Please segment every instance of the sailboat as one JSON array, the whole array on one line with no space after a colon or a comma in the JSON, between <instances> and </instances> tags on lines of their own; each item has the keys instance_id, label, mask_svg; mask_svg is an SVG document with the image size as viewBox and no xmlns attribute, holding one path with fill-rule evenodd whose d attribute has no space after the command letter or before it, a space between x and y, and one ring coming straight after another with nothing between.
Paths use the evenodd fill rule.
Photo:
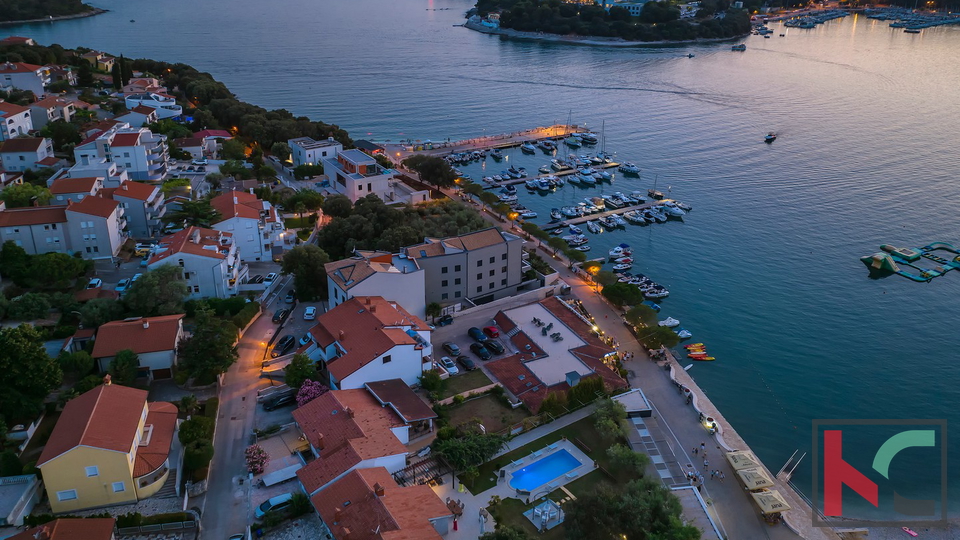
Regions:
<instances>
[{"instance_id":1,"label":"sailboat","mask_svg":"<svg viewBox=\"0 0 960 540\"><path fill-rule=\"evenodd\" d=\"M661 200L664 198L664 194L661 192L656 190L657 181L658 179L658 175L655 175L655 180L654 187L648 190L648 195L653 199L657 200Z\"/></svg>"}]
</instances>

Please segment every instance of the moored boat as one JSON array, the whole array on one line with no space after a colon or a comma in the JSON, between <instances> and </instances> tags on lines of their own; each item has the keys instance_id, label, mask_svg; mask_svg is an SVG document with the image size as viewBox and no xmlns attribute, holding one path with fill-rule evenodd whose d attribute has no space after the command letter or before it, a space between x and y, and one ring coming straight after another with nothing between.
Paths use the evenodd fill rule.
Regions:
<instances>
[{"instance_id":1,"label":"moored boat","mask_svg":"<svg viewBox=\"0 0 960 540\"><path fill-rule=\"evenodd\" d=\"M626 162L619 165L618 170L623 173L629 175L633 175L635 176L640 174L640 168L636 165L630 162Z\"/></svg>"},{"instance_id":2,"label":"moored boat","mask_svg":"<svg viewBox=\"0 0 960 540\"><path fill-rule=\"evenodd\" d=\"M521 148L520 146L522 152L528 154L535 154L536 152L536 148L533 144L528 141L521 145Z\"/></svg>"},{"instance_id":3,"label":"moored boat","mask_svg":"<svg viewBox=\"0 0 960 540\"><path fill-rule=\"evenodd\" d=\"M658 325L664 327L672 328L680 325L680 321L671 317L669 317L666 319L658 322Z\"/></svg>"}]
</instances>

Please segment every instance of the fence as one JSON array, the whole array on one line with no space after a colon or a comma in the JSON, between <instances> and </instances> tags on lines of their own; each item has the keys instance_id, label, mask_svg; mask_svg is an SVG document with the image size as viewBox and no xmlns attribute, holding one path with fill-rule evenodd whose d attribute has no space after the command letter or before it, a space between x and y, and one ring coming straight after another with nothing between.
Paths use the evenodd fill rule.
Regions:
<instances>
[{"instance_id":1,"label":"fence","mask_svg":"<svg viewBox=\"0 0 960 540\"><path fill-rule=\"evenodd\" d=\"M155 533L168 531L193 530L198 526L196 521L186 521L182 522L175 522L169 523L118 528L116 532L120 535L130 535Z\"/></svg>"}]
</instances>

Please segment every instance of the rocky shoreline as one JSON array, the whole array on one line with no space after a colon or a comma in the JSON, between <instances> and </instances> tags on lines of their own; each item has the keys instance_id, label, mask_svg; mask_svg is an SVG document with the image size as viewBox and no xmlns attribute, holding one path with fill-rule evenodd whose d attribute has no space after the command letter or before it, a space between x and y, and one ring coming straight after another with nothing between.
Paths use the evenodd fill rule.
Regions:
<instances>
[{"instance_id":1,"label":"rocky shoreline","mask_svg":"<svg viewBox=\"0 0 960 540\"><path fill-rule=\"evenodd\" d=\"M92 10L81 13L43 18L13 21L4 21L0 22L0 26L11 26L23 24L50 22L83 18L90 17L108 12L109 10L98 8L93 8Z\"/></svg>"},{"instance_id":2,"label":"rocky shoreline","mask_svg":"<svg viewBox=\"0 0 960 540\"><path fill-rule=\"evenodd\" d=\"M496 35L510 39L544 41L577 45L619 47L637 47L715 43L739 40L748 34L733 37L671 41L667 40L653 41L630 41L619 38L551 34L547 33L527 32L501 28L491 28L468 21L462 26L481 33Z\"/></svg>"}]
</instances>

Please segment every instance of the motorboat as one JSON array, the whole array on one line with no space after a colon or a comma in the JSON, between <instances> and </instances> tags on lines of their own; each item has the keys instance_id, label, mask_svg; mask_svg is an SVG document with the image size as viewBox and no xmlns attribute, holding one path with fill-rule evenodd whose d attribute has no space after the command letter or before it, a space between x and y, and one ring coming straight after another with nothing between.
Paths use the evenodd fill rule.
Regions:
<instances>
[{"instance_id":1,"label":"motorboat","mask_svg":"<svg viewBox=\"0 0 960 540\"><path fill-rule=\"evenodd\" d=\"M580 211L578 207L574 206L565 206L560 209L564 217L571 218L575 218L581 216Z\"/></svg>"},{"instance_id":2,"label":"motorboat","mask_svg":"<svg viewBox=\"0 0 960 540\"><path fill-rule=\"evenodd\" d=\"M541 178L535 180L537 187L538 191L549 191L555 187L555 184L548 178Z\"/></svg>"},{"instance_id":3,"label":"motorboat","mask_svg":"<svg viewBox=\"0 0 960 540\"><path fill-rule=\"evenodd\" d=\"M598 143L599 139L596 134L587 132L588 133L580 133L579 135L580 141L584 144L590 145L594 145Z\"/></svg>"},{"instance_id":4,"label":"motorboat","mask_svg":"<svg viewBox=\"0 0 960 540\"><path fill-rule=\"evenodd\" d=\"M640 168L636 165L629 162L625 162L618 167L618 171L619 171L625 174L632 175L640 175Z\"/></svg>"},{"instance_id":5,"label":"motorboat","mask_svg":"<svg viewBox=\"0 0 960 540\"><path fill-rule=\"evenodd\" d=\"M530 190L535 190L539 189L540 185L538 184L540 184L538 179L527 179L525 182L525 186Z\"/></svg>"},{"instance_id":6,"label":"motorboat","mask_svg":"<svg viewBox=\"0 0 960 540\"><path fill-rule=\"evenodd\" d=\"M662 192L652 188L648 190L648 194L650 198L656 200L660 200L664 199L664 195Z\"/></svg>"},{"instance_id":7,"label":"motorboat","mask_svg":"<svg viewBox=\"0 0 960 540\"><path fill-rule=\"evenodd\" d=\"M586 225L589 232L597 234L602 232L603 228L595 221L587 221Z\"/></svg>"},{"instance_id":8,"label":"motorboat","mask_svg":"<svg viewBox=\"0 0 960 540\"><path fill-rule=\"evenodd\" d=\"M573 234L580 235L584 234L581 228L575 225L569 225L569 231Z\"/></svg>"},{"instance_id":9,"label":"motorboat","mask_svg":"<svg viewBox=\"0 0 960 540\"><path fill-rule=\"evenodd\" d=\"M649 291L644 292L645 297L654 299L665 298L669 296L669 291L665 289L661 288L662 289L657 289Z\"/></svg>"},{"instance_id":10,"label":"motorboat","mask_svg":"<svg viewBox=\"0 0 960 540\"><path fill-rule=\"evenodd\" d=\"M526 143L522 144L520 148L523 153L530 154L535 154L536 152L536 148L533 144L529 142L524 142Z\"/></svg>"},{"instance_id":11,"label":"motorboat","mask_svg":"<svg viewBox=\"0 0 960 540\"><path fill-rule=\"evenodd\" d=\"M509 186L505 186L501 189L501 193L507 194L510 195L515 195L517 192L516 187L512 185L507 185Z\"/></svg>"},{"instance_id":12,"label":"motorboat","mask_svg":"<svg viewBox=\"0 0 960 540\"><path fill-rule=\"evenodd\" d=\"M615 215L610 216L616 225L621 227L625 227L627 223L627 222L624 218L620 216L615 214Z\"/></svg>"},{"instance_id":13,"label":"motorboat","mask_svg":"<svg viewBox=\"0 0 960 540\"><path fill-rule=\"evenodd\" d=\"M599 223L603 225L606 229L613 229L618 228L617 222L611 218L614 216L606 216L598 218Z\"/></svg>"},{"instance_id":14,"label":"motorboat","mask_svg":"<svg viewBox=\"0 0 960 540\"><path fill-rule=\"evenodd\" d=\"M607 181L612 181L612 175L608 172L602 170L595 173L595 177L599 178L600 180Z\"/></svg>"},{"instance_id":15,"label":"motorboat","mask_svg":"<svg viewBox=\"0 0 960 540\"><path fill-rule=\"evenodd\" d=\"M524 218L525 219L534 219L538 217L538 216L537 212L529 210L520 213L520 217Z\"/></svg>"},{"instance_id":16,"label":"motorboat","mask_svg":"<svg viewBox=\"0 0 960 540\"><path fill-rule=\"evenodd\" d=\"M539 167L538 171L542 174L549 174L551 173L551 169L549 165L544 165L540 167Z\"/></svg>"},{"instance_id":17,"label":"motorboat","mask_svg":"<svg viewBox=\"0 0 960 540\"><path fill-rule=\"evenodd\" d=\"M558 172L570 168L569 166L560 160L555 159L551 161L551 168Z\"/></svg>"},{"instance_id":18,"label":"motorboat","mask_svg":"<svg viewBox=\"0 0 960 540\"><path fill-rule=\"evenodd\" d=\"M680 328L676 330L675 331L680 339L688 339L692 337L692 333L682 328Z\"/></svg>"},{"instance_id":19,"label":"motorboat","mask_svg":"<svg viewBox=\"0 0 960 540\"><path fill-rule=\"evenodd\" d=\"M585 184L592 185L596 184L596 180L593 175L588 173L584 170L580 170L576 176L580 182Z\"/></svg>"},{"instance_id":20,"label":"motorboat","mask_svg":"<svg viewBox=\"0 0 960 540\"><path fill-rule=\"evenodd\" d=\"M584 236L580 235L575 235L571 237L564 237L564 238L570 246L579 246L587 243L588 239Z\"/></svg>"},{"instance_id":21,"label":"motorboat","mask_svg":"<svg viewBox=\"0 0 960 540\"><path fill-rule=\"evenodd\" d=\"M642 304L652 309L656 312L659 313L661 309L661 307L657 304L649 300L643 300Z\"/></svg>"},{"instance_id":22,"label":"motorboat","mask_svg":"<svg viewBox=\"0 0 960 540\"><path fill-rule=\"evenodd\" d=\"M575 249L582 252L586 252L591 250L591 246L585 244L585 245L578 246L573 249Z\"/></svg>"},{"instance_id":23,"label":"motorboat","mask_svg":"<svg viewBox=\"0 0 960 540\"><path fill-rule=\"evenodd\" d=\"M649 215L653 217L658 223L663 223L667 221L667 217L664 213L659 211L655 207L648 210Z\"/></svg>"},{"instance_id":24,"label":"motorboat","mask_svg":"<svg viewBox=\"0 0 960 540\"><path fill-rule=\"evenodd\" d=\"M769 144L775 141L777 137L776 133L770 132L764 138L764 142Z\"/></svg>"},{"instance_id":25,"label":"motorboat","mask_svg":"<svg viewBox=\"0 0 960 540\"><path fill-rule=\"evenodd\" d=\"M518 173L521 178L527 177L527 172L525 168L521 167L517 168L517 175Z\"/></svg>"},{"instance_id":26,"label":"motorboat","mask_svg":"<svg viewBox=\"0 0 960 540\"><path fill-rule=\"evenodd\" d=\"M629 222L635 224L642 225L647 223L647 220L643 216L641 212L637 210L632 211L624 213L624 218Z\"/></svg>"},{"instance_id":27,"label":"motorboat","mask_svg":"<svg viewBox=\"0 0 960 540\"><path fill-rule=\"evenodd\" d=\"M550 153L556 150L556 146L552 141L548 139L544 139L538 143L538 145L544 153Z\"/></svg>"},{"instance_id":28,"label":"motorboat","mask_svg":"<svg viewBox=\"0 0 960 540\"><path fill-rule=\"evenodd\" d=\"M604 201L605 207L614 208L620 208L624 206L623 202L620 198L613 195L603 195L602 198Z\"/></svg>"},{"instance_id":29,"label":"motorboat","mask_svg":"<svg viewBox=\"0 0 960 540\"><path fill-rule=\"evenodd\" d=\"M631 199L637 203L643 203L647 201L647 197L639 190L633 190L629 196Z\"/></svg>"},{"instance_id":30,"label":"motorboat","mask_svg":"<svg viewBox=\"0 0 960 540\"><path fill-rule=\"evenodd\" d=\"M613 266L613 270L617 271L621 271L628 270L632 268L632 264L624 263L622 264L618 264Z\"/></svg>"},{"instance_id":31,"label":"motorboat","mask_svg":"<svg viewBox=\"0 0 960 540\"><path fill-rule=\"evenodd\" d=\"M583 145L580 139L572 135L564 139L564 143L568 146L575 148L579 148Z\"/></svg>"},{"instance_id":32,"label":"motorboat","mask_svg":"<svg viewBox=\"0 0 960 540\"><path fill-rule=\"evenodd\" d=\"M556 208L552 208L550 212L551 219L555 221L560 221L563 217L563 215L560 209Z\"/></svg>"},{"instance_id":33,"label":"motorboat","mask_svg":"<svg viewBox=\"0 0 960 540\"><path fill-rule=\"evenodd\" d=\"M500 149L494 149L491 153L491 157L495 160L497 161L501 161L504 157Z\"/></svg>"},{"instance_id":34,"label":"motorboat","mask_svg":"<svg viewBox=\"0 0 960 540\"><path fill-rule=\"evenodd\" d=\"M680 321L672 317L668 317L667 319L657 322L659 326L671 328L676 327L680 325Z\"/></svg>"},{"instance_id":35,"label":"motorboat","mask_svg":"<svg viewBox=\"0 0 960 540\"><path fill-rule=\"evenodd\" d=\"M519 177L521 173L520 170L515 167L511 166L507 171L508 172L516 177Z\"/></svg>"},{"instance_id":36,"label":"motorboat","mask_svg":"<svg viewBox=\"0 0 960 540\"><path fill-rule=\"evenodd\" d=\"M502 202L514 202L518 200L518 197L515 195L513 195L504 194L499 196L499 200Z\"/></svg>"},{"instance_id":37,"label":"motorboat","mask_svg":"<svg viewBox=\"0 0 960 540\"><path fill-rule=\"evenodd\" d=\"M628 244L621 243L621 244L613 248L609 252L609 256L614 259L631 255L632 251Z\"/></svg>"},{"instance_id":38,"label":"motorboat","mask_svg":"<svg viewBox=\"0 0 960 540\"><path fill-rule=\"evenodd\" d=\"M688 212L692 210L691 206L681 202L677 201L673 201L673 204L682 210L686 212Z\"/></svg>"},{"instance_id":39,"label":"motorboat","mask_svg":"<svg viewBox=\"0 0 960 540\"><path fill-rule=\"evenodd\" d=\"M615 259L614 263L615 262L621 264L626 264L633 263L634 259L630 257L622 257Z\"/></svg>"},{"instance_id":40,"label":"motorboat","mask_svg":"<svg viewBox=\"0 0 960 540\"><path fill-rule=\"evenodd\" d=\"M491 178L496 182L499 182L505 179L500 175L495 175Z\"/></svg>"},{"instance_id":41,"label":"motorboat","mask_svg":"<svg viewBox=\"0 0 960 540\"><path fill-rule=\"evenodd\" d=\"M655 207L669 217L675 217L680 218L685 215L684 211L675 205L666 203Z\"/></svg>"}]
</instances>

